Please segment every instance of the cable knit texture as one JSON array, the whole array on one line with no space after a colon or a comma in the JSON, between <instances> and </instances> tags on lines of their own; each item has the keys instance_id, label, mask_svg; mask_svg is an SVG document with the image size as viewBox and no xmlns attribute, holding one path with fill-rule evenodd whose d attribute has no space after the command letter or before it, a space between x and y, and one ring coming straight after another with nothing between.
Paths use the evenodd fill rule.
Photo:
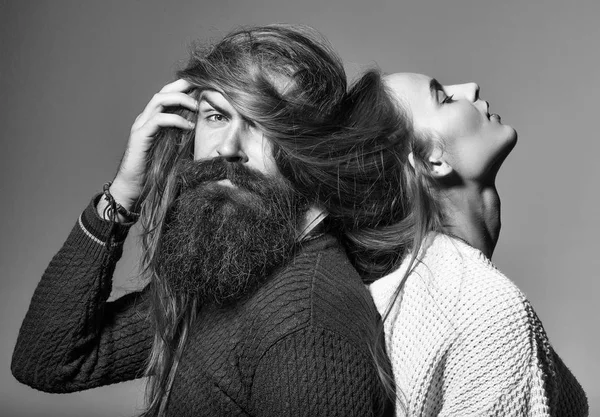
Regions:
<instances>
[{"instance_id":1,"label":"cable knit texture","mask_svg":"<svg viewBox=\"0 0 600 417\"><path fill-rule=\"evenodd\" d=\"M172 389L167 412L171 416L374 416L381 405L382 389L368 348L379 316L370 295L333 237L326 236L305 244L291 262L268 279L266 283L244 300L226 307L206 306L200 312L183 354ZM18 380L37 389L49 392L71 392L141 377L151 347L153 332L146 319L147 302L143 292L129 294L113 302L108 302L115 264L122 254L122 243L130 226L112 225L98 218L94 199L82 215L62 248L51 262L36 290L21 329L13 356L12 371ZM106 243L111 235L114 243L107 248Z\"/></svg>"},{"instance_id":2,"label":"cable knit texture","mask_svg":"<svg viewBox=\"0 0 600 417\"><path fill-rule=\"evenodd\" d=\"M495 267L482 252L456 239L437 234L407 280L384 323L387 351L391 361L399 399L396 406L397 416L550 416L563 417L588 415L587 399L581 386L550 346L545 332L530 303L519 289ZM385 313L408 266L407 259L398 270L372 284L370 290L380 314Z\"/></svg>"}]
</instances>

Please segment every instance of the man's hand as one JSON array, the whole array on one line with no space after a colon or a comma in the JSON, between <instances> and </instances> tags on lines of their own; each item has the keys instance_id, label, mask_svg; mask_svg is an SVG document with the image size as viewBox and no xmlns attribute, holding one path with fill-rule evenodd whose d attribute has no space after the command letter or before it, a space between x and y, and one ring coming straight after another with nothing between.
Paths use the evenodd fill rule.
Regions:
<instances>
[{"instance_id":1,"label":"man's hand","mask_svg":"<svg viewBox=\"0 0 600 417\"><path fill-rule=\"evenodd\" d=\"M138 203L144 181L147 155L156 134L161 127L174 127L186 130L194 130L195 124L178 115L163 112L165 108L181 106L193 111L198 111L198 102L185 92L193 87L188 81L180 79L165 86L156 94L151 99L143 111L134 121L126 149L116 176L110 188L110 192L116 201L129 211ZM105 199L101 199L96 208L101 218L108 203ZM119 221L127 221L119 215Z\"/></svg>"}]
</instances>

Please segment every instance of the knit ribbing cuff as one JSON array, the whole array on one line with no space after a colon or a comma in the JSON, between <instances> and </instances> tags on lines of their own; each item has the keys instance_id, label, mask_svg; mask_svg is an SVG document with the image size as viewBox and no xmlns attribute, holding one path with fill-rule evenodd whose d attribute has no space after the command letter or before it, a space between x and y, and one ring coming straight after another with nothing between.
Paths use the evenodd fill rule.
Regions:
<instances>
[{"instance_id":1,"label":"knit ribbing cuff","mask_svg":"<svg viewBox=\"0 0 600 417\"><path fill-rule=\"evenodd\" d=\"M103 245L112 235L114 243L122 243L125 239L131 227L134 223L133 222L125 223L115 223L104 219L100 217L97 211L97 205L103 194L99 193L93 197L90 203L83 212L80 217L79 222L82 229L91 239Z\"/></svg>"}]
</instances>

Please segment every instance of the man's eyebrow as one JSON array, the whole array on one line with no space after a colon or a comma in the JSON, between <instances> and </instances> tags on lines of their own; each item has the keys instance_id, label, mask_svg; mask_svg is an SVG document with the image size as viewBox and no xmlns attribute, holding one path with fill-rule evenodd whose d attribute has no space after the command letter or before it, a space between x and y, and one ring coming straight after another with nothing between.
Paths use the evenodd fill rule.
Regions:
<instances>
[{"instance_id":1,"label":"man's eyebrow","mask_svg":"<svg viewBox=\"0 0 600 417\"><path fill-rule=\"evenodd\" d=\"M224 109L220 106L216 104L205 95L203 95L200 99L200 103L205 102L209 104L213 109L222 114L227 118L231 118L232 116L230 112Z\"/></svg>"}]
</instances>

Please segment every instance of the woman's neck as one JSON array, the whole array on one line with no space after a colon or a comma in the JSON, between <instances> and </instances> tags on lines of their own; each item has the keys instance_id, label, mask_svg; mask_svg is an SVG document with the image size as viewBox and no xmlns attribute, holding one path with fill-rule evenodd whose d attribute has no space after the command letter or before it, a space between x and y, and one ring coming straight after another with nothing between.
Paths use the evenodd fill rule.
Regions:
<instances>
[{"instance_id":1,"label":"woman's neck","mask_svg":"<svg viewBox=\"0 0 600 417\"><path fill-rule=\"evenodd\" d=\"M500 200L495 185L482 187L481 185L465 185L444 190L442 197L443 206L446 223L446 233L465 241L470 245L480 250L490 259L498 240L501 225L500 218Z\"/></svg>"}]
</instances>

